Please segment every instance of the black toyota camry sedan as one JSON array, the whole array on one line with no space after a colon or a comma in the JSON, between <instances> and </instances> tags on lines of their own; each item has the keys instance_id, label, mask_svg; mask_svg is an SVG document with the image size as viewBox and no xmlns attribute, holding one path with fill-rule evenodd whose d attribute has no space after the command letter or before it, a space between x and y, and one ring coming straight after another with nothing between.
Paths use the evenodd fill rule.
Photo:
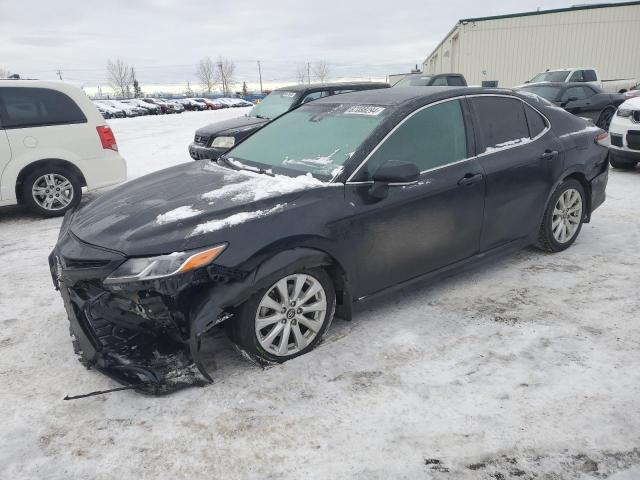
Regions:
<instances>
[{"instance_id":1,"label":"black toyota camry sedan","mask_svg":"<svg viewBox=\"0 0 640 480\"><path fill-rule=\"evenodd\" d=\"M335 315L349 320L353 303L387 289L422 280L431 280L479 261L532 244L550 253L569 248L605 197L607 178L607 148L598 144L607 133L535 96L506 90L473 88L420 87L366 91L330 97L300 106L262 128L214 162L206 160L175 166L125 184L67 215L49 262L53 280L63 297L76 347L84 363L141 390L166 391L210 379L203 356L209 333L222 327L245 354L260 362L282 362L305 353L319 343Z\"/></svg>"},{"instance_id":2,"label":"black toyota camry sedan","mask_svg":"<svg viewBox=\"0 0 640 480\"><path fill-rule=\"evenodd\" d=\"M624 95L615 93L606 93L600 87L580 82L563 83L559 82L547 82L524 85L519 90L536 94L575 115L592 120L597 126L607 131L618 106L625 101Z\"/></svg>"}]
</instances>

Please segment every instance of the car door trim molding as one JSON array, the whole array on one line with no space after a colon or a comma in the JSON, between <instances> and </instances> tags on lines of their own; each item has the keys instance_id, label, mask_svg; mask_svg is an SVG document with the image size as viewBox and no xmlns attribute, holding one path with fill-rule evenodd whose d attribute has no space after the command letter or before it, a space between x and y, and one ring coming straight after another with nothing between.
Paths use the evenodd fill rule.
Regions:
<instances>
[{"instance_id":1,"label":"car door trim molding","mask_svg":"<svg viewBox=\"0 0 640 480\"><path fill-rule=\"evenodd\" d=\"M545 121L545 128L535 137L528 142L506 146L497 151L487 152L487 151L444 165L437 166L420 172L420 175L431 172L485 156L529 144L539 139L551 130L551 123L545 115L532 105L517 96L501 94L488 93L482 94L462 95L441 100L425 105L417 109L407 116L400 122L382 139L378 143L345 181L345 185L373 184L373 180L363 181L352 181L352 179L390 136L407 121L416 114L423 110L445 102L470 98L491 96L509 98L517 100L523 103L531 108L543 117Z\"/></svg>"}]
</instances>

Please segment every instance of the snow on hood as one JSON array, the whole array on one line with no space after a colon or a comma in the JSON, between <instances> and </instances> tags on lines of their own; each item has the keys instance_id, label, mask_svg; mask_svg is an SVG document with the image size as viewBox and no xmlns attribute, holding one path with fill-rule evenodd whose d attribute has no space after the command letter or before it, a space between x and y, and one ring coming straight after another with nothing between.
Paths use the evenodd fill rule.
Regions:
<instances>
[{"instance_id":1,"label":"snow on hood","mask_svg":"<svg viewBox=\"0 0 640 480\"><path fill-rule=\"evenodd\" d=\"M260 210L249 212L240 212L218 220L212 220L196 226L189 236L193 236L205 233L209 233L228 227L240 224L251 220L269 215L283 209L287 204L279 204L267 210Z\"/></svg>"},{"instance_id":2,"label":"snow on hood","mask_svg":"<svg viewBox=\"0 0 640 480\"><path fill-rule=\"evenodd\" d=\"M163 224L177 221L199 215L203 211L194 209L192 206L182 206L159 215L156 218L156 222L159 224Z\"/></svg>"}]
</instances>

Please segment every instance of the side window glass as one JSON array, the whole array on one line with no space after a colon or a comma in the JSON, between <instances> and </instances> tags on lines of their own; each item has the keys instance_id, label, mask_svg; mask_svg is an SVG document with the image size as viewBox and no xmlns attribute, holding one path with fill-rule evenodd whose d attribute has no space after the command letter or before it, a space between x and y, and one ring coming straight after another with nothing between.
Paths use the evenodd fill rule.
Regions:
<instances>
[{"instance_id":1,"label":"side window glass","mask_svg":"<svg viewBox=\"0 0 640 480\"><path fill-rule=\"evenodd\" d=\"M307 103L311 101L319 99L329 95L329 91L324 90L326 91L320 91L311 93L304 97L304 98L301 103Z\"/></svg>"},{"instance_id":2,"label":"side window glass","mask_svg":"<svg viewBox=\"0 0 640 480\"><path fill-rule=\"evenodd\" d=\"M430 84L433 86L447 86L447 78L445 77L438 77Z\"/></svg>"},{"instance_id":3,"label":"side window glass","mask_svg":"<svg viewBox=\"0 0 640 480\"><path fill-rule=\"evenodd\" d=\"M346 93L350 93L355 91L357 90L351 89L345 89L341 90L337 90L333 91L333 93L334 95Z\"/></svg>"},{"instance_id":4,"label":"side window glass","mask_svg":"<svg viewBox=\"0 0 640 480\"><path fill-rule=\"evenodd\" d=\"M511 98L490 96L473 97L471 100L478 118L479 126L486 152L517 144L529 138L529 129L525 115L523 104L520 100Z\"/></svg>"},{"instance_id":5,"label":"side window glass","mask_svg":"<svg viewBox=\"0 0 640 480\"><path fill-rule=\"evenodd\" d=\"M448 85L453 86L461 86L463 85L462 80L460 77L454 76L449 76L448 78L447 76L448 84Z\"/></svg>"},{"instance_id":6,"label":"side window glass","mask_svg":"<svg viewBox=\"0 0 640 480\"><path fill-rule=\"evenodd\" d=\"M53 125L79 123L86 123L86 118L80 109L70 97L58 91L40 88L9 87L0 89L0 97L5 107L6 117L5 128L18 128L33 127L43 125Z\"/></svg>"},{"instance_id":7,"label":"side window glass","mask_svg":"<svg viewBox=\"0 0 640 480\"><path fill-rule=\"evenodd\" d=\"M589 82L597 81L597 77L595 71L593 70L585 70L584 73L584 81Z\"/></svg>"},{"instance_id":8,"label":"side window glass","mask_svg":"<svg viewBox=\"0 0 640 480\"><path fill-rule=\"evenodd\" d=\"M563 93L561 97L561 101L566 102L570 99L582 100L586 98L585 92L583 87L573 87L568 89Z\"/></svg>"},{"instance_id":9,"label":"side window glass","mask_svg":"<svg viewBox=\"0 0 640 480\"><path fill-rule=\"evenodd\" d=\"M536 111L528 105L525 104L525 112L527 121L529 128L530 137L533 138L537 137L546 127L546 122L542 116Z\"/></svg>"},{"instance_id":10,"label":"side window glass","mask_svg":"<svg viewBox=\"0 0 640 480\"><path fill-rule=\"evenodd\" d=\"M459 100L453 100L437 104L419 111L407 120L388 138L383 143L367 162L365 176L362 180L369 180L379 165L388 160L398 160L413 163L422 171L446 165L468 157L467 153L466 134L462 108Z\"/></svg>"},{"instance_id":11,"label":"side window glass","mask_svg":"<svg viewBox=\"0 0 640 480\"><path fill-rule=\"evenodd\" d=\"M580 70L578 70L573 73L569 79L569 82L581 82L585 81L584 76L584 71Z\"/></svg>"},{"instance_id":12,"label":"side window glass","mask_svg":"<svg viewBox=\"0 0 640 480\"><path fill-rule=\"evenodd\" d=\"M587 99L591 97L597 93L591 88L587 86L584 87L582 87L584 98Z\"/></svg>"}]
</instances>

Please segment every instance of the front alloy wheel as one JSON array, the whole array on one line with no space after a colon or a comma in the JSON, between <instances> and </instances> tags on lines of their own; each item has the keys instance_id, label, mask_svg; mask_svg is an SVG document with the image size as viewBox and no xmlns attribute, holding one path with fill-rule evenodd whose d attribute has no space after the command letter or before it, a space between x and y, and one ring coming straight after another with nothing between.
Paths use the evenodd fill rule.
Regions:
<instances>
[{"instance_id":1,"label":"front alloy wheel","mask_svg":"<svg viewBox=\"0 0 640 480\"><path fill-rule=\"evenodd\" d=\"M255 333L261 347L270 354L280 357L286 357L300 352L312 343L321 330L327 314L327 302L326 293L320 281L309 275L300 273L285 277L270 287L264 295L258 306L255 318Z\"/></svg>"},{"instance_id":2,"label":"front alloy wheel","mask_svg":"<svg viewBox=\"0 0 640 480\"><path fill-rule=\"evenodd\" d=\"M239 308L234 317L226 322L227 330L232 340L250 357L264 363L280 363L308 352L319 342L332 321L335 310L335 293L332 281L326 271L320 268L314 268L283 274L267 288L259 291Z\"/></svg>"}]
</instances>

